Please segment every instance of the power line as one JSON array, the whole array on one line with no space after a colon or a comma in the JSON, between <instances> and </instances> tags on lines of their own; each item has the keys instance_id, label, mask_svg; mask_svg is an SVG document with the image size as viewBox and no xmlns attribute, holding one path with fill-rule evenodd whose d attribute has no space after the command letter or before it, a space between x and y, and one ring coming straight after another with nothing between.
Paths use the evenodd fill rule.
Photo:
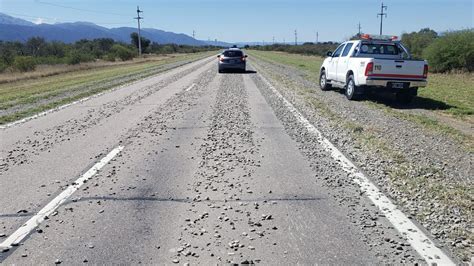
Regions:
<instances>
[{"instance_id":1,"label":"power line","mask_svg":"<svg viewBox=\"0 0 474 266\"><path fill-rule=\"evenodd\" d=\"M94 13L103 14L115 15L116 16L128 17L127 15L109 12L105 12L101 11L93 10L79 8L68 6L58 4L42 1L36 0L35 2L40 4L58 7L62 8L75 10L78 11Z\"/></svg>"},{"instance_id":2,"label":"power line","mask_svg":"<svg viewBox=\"0 0 474 266\"><path fill-rule=\"evenodd\" d=\"M387 13L384 13L384 9L385 11L387 10L387 6L383 4L383 3L382 1L381 8L381 13L379 13L378 12L377 17L380 16L380 35L382 35L383 31L383 18L384 16L387 17Z\"/></svg>"},{"instance_id":3,"label":"power line","mask_svg":"<svg viewBox=\"0 0 474 266\"><path fill-rule=\"evenodd\" d=\"M144 12L139 9L139 6L137 6L137 17L133 18L136 19L137 19L138 25L138 46L139 56L141 56L142 52L141 42L140 25L140 20L144 18L139 15Z\"/></svg>"}]
</instances>

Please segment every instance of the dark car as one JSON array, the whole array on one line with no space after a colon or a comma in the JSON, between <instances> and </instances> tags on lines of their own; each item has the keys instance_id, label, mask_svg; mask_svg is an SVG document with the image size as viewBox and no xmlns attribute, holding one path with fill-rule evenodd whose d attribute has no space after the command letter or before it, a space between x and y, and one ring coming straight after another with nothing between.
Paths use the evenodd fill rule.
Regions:
<instances>
[{"instance_id":1,"label":"dark car","mask_svg":"<svg viewBox=\"0 0 474 266\"><path fill-rule=\"evenodd\" d=\"M218 56L219 59L218 64L218 72L221 73L228 70L245 72L246 70L246 60L248 56L244 54L245 53L241 50L237 48L232 48L230 49L225 50L220 54Z\"/></svg>"}]
</instances>

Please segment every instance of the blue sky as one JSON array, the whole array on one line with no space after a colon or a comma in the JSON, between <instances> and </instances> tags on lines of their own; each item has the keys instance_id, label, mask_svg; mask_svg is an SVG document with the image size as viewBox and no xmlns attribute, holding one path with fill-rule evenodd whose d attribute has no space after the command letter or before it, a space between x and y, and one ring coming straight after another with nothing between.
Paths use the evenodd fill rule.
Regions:
<instances>
[{"instance_id":1,"label":"blue sky","mask_svg":"<svg viewBox=\"0 0 474 266\"><path fill-rule=\"evenodd\" d=\"M133 19L137 4L143 11L143 26L192 35L192 31L196 30L196 38L233 42L242 41L272 42L274 36L277 42L294 42L294 30L298 29L298 41L315 41L318 30L320 41L341 41L357 32L357 23L361 23L362 31L368 33L379 33L379 20L376 15L380 10L380 0L239 0L233 1L201 0L46 0L0 0L0 12L32 21L48 23L82 21L89 21L106 27L137 26ZM473 28L474 14L473 0L385 0L384 2L388 7L388 16L384 21L384 34L399 35L404 32L416 31L426 26L439 31Z\"/></svg>"}]
</instances>

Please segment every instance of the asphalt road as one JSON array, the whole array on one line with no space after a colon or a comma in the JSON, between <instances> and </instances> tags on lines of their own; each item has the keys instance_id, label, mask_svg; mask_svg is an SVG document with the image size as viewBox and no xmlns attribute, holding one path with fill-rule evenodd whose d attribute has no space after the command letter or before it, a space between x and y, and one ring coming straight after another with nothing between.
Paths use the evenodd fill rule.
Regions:
<instances>
[{"instance_id":1,"label":"asphalt road","mask_svg":"<svg viewBox=\"0 0 474 266\"><path fill-rule=\"evenodd\" d=\"M215 58L206 58L29 121L0 130L0 243L7 240L19 230L27 228L27 235L0 253L0 263L7 264L176 264L259 263L263 265L290 264L342 264L346 265L425 262L422 258L372 202L359 191L350 191L343 195L322 183L322 179L341 179L348 176L333 157L321 147L316 147L310 156L302 152L304 141L295 137L292 131L301 130L296 127L290 128L280 117L281 110L269 104L271 92L264 84L258 72L217 74ZM45 220L39 224L23 226L33 217L40 217L42 211L49 211ZM341 204L351 193L358 194L357 204ZM59 196L61 205L48 208ZM62 196L71 186L75 188L70 195Z\"/></svg>"}]
</instances>

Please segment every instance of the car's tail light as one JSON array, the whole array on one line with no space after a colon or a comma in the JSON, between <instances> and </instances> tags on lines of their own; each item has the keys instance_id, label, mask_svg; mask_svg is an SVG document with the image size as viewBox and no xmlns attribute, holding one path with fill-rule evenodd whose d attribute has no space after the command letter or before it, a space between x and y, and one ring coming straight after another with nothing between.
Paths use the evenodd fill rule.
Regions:
<instances>
[{"instance_id":1,"label":"car's tail light","mask_svg":"<svg viewBox=\"0 0 474 266\"><path fill-rule=\"evenodd\" d=\"M428 74L429 68L427 64L424 65L423 77L426 79L428 76Z\"/></svg>"},{"instance_id":2,"label":"car's tail light","mask_svg":"<svg viewBox=\"0 0 474 266\"><path fill-rule=\"evenodd\" d=\"M241 59L241 61L245 61L246 60L245 56L242 56Z\"/></svg>"},{"instance_id":3,"label":"car's tail light","mask_svg":"<svg viewBox=\"0 0 474 266\"><path fill-rule=\"evenodd\" d=\"M373 74L374 64L373 62L368 62L370 63L367 63L365 71L365 76L369 76Z\"/></svg>"}]
</instances>

